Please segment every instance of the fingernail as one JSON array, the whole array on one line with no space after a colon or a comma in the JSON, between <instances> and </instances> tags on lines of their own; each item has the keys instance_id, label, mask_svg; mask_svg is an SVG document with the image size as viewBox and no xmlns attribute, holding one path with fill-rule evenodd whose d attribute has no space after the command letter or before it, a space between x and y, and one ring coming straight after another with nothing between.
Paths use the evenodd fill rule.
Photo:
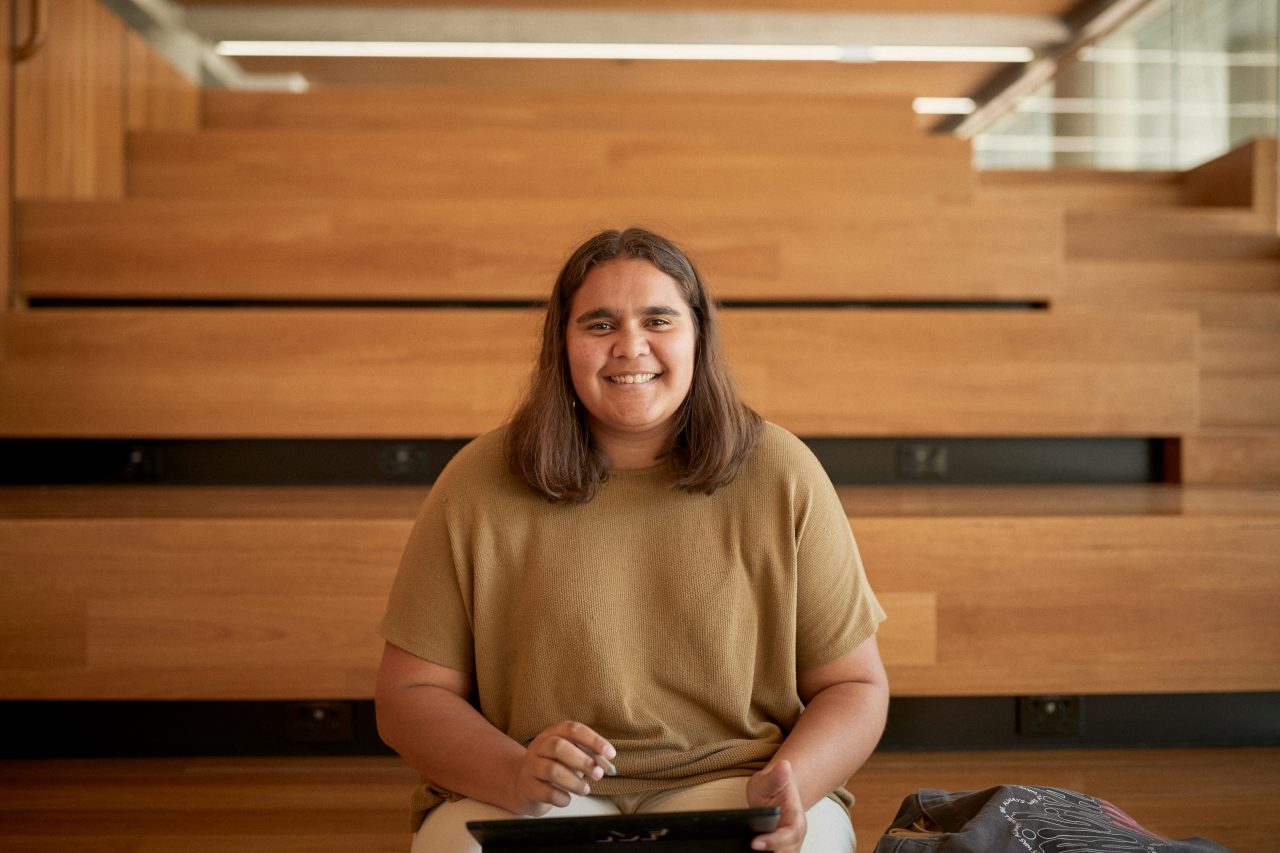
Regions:
<instances>
[{"instance_id":1,"label":"fingernail","mask_svg":"<svg viewBox=\"0 0 1280 853\"><path fill-rule=\"evenodd\" d=\"M610 776L613 776L617 774L616 768L610 760L601 755L596 755L594 758L598 768Z\"/></svg>"}]
</instances>

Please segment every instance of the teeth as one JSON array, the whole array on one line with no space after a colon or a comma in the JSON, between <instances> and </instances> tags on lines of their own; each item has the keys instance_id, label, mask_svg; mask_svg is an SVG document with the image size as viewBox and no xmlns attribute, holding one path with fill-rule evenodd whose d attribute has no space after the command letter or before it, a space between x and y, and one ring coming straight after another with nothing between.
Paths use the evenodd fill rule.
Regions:
<instances>
[{"instance_id":1,"label":"teeth","mask_svg":"<svg viewBox=\"0 0 1280 853\"><path fill-rule=\"evenodd\" d=\"M654 373L646 373L644 374L639 374L623 375L610 377L610 380L616 384L638 384L650 382L656 378L658 374Z\"/></svg>"}]
</instances>

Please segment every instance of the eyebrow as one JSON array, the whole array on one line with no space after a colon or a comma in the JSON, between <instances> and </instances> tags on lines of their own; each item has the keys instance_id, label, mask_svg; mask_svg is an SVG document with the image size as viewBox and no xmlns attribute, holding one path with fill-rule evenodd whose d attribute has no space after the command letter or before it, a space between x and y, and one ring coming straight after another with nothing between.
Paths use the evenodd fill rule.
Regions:
<instances>
[{"instance_id":1,"label":"eyebrow","mask_svg":"<svg viewBox=\"0 0 1280 853\"><path fill-rule=\"evenodd\" d=\"M612 309L600 307L583 313L575 319L575 323L584 323L616 316L617 312ZM640 310L640 316L681 316L681 312L677 308L662 305L646 306Z\"/></svg>"}]
</instances>

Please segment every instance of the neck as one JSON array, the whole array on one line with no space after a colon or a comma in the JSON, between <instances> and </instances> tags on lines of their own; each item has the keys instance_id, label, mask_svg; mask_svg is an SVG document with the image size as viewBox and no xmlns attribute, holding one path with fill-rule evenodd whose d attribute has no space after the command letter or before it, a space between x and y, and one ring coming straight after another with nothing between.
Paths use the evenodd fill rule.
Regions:
<instances>
[{"instance_id":1,"label":"neck","mask_svg":"<svg viewBox=\"0 0 1280 853\"><path fill-rule=\"evenodd\" d=\"M670 429L662 429L641 433L621 433L599 428L594 425L591 428L592 439L607 459L610 470L631 470L651 467L669 451L673 436Z\"/></svg>"}]
</instances>

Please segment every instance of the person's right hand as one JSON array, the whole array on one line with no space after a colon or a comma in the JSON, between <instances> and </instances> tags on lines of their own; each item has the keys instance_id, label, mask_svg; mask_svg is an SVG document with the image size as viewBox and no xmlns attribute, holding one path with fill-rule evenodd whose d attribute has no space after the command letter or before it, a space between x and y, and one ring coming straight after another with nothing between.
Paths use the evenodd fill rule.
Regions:
<instances>
[{"instance_id":1,"label":"person's right hand","mask_svg":"<svg viewBox=\"0 0 1280 853\"><path fill-rule=\"evenodd\" d=\"M602 778L603 770L594 762L594 755L601 755L611 760L616 756L616 750L607 740L582 723L566 720L543 729L528 745L514 780L515 800L520 807L516 813L540 817L554 806L563 807L571 802L570 794L585 796L590 793L590 782Z\"/></svg>"}]
</instances>

